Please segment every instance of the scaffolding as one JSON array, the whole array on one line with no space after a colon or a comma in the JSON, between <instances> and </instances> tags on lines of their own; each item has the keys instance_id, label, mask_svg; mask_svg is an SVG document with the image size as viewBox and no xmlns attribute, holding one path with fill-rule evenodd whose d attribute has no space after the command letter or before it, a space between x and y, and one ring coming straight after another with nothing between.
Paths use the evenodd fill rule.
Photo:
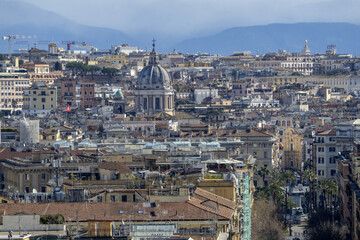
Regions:
<instances>
[{"instance_id":1,"label":"scaffolding","mask_svg":"<svg viewBox=\"0 0 360 240\"><path fill-rule=\"evenodd\" d=\"M240 218L239 223L240 229L239 229L241 234L240 235L241 240L251 240L251 205L252 201L251 192L251 182L252 180L249 171L244 171L239 175L240 179L238 179L241 184L239 184L240 204L242 207L240 211Z\"/></svg>"}]
</instances>

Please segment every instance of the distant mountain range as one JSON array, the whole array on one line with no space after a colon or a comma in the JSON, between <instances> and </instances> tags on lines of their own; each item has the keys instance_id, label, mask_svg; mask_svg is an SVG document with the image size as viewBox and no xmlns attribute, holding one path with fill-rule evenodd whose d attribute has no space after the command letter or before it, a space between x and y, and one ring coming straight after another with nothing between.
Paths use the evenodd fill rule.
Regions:
<instances>
[{"instance_id":1,"label":"distant mountain range","mask_svg":"<svg viewBox=\"0 0 360 240\"><path fill-rule=\"evenodd\" d=\"M312 53L325 53L327 46L331 44L337 45L338 53L343 53L360 54L360 26L346 23L298 23L294 24L273 24L262 26L240 27L231 28L211 36L191 39L183 41L178 44L174 47L177 51L184 52L202 52L217 53L225 55L229 55L236 51L251 51L253 55L259 53L276 52L281 49L293 52L301 52L305 44L305 40L308 40L308 46Z\"/></svg>"},{"instance_id":2,"label":"distant mountain range","mask_svg":"<svg viewBox=\"0 0 360 240\"><path fill-rule=\"evenodd\" d=\"M235 51L250 51L254 54L258 54L270 52L277 52L280 48L292 52L300 52L304 46L305 40L308 40L308 45L312 53L324 53L328 44L336 44L339 53L343 53L360 54L360 26L346 23L296 23L294 24L273 24L262 26L238 27L231 28L210 36L194 38L185 40L178 43L168 43L165 45L173 47L167 49L157 46L158 51L171 51L175 50L184 53L193 53L202 52L215 53L223 55L231 55ZM38 35L36 40L51 41L71 41L86 42L90 45L99 48L109 48L113 45L127 44L139 46L149 46L152 39L134 39L125 33L117 30L106 28L88 26L76 23L55 13L43 10L33 5L15 0L0 0L0 35ZM0 52L7 53L7 41L0 40ZM26 45L13 45L12 49L28 47ZM45 50L47 45L37 46ZM17 41L26 41L26 39L20 39Z\"/></svg>"},{"instance_id":3,"label":"distant mountain range","mask_svg":"<svg viewBox=\"0 0 360 240\"><path fill-rule=\"evenodd\" d=\"M93 27L80 24L74 22L55 13L43 10L33 5L15 0L0 0L0 31L1 37L5 35L36 35L38 39L30 39L28 40L55 41L71 41L86 42L99 48L110 48L111 45L127 43L132 45L136 45L139 43L126 34L120 31L107 28ZM7 53L7 43L1 39L0 46L0 52ZM12 49L19 48L28 47L24 45L13 45ZM48 47L44 45L38 47L45 49ZM27 41L27 39L18 39L18 41ZM67 46L61 45L65 48Z\"/></svg>"}]
</instances>

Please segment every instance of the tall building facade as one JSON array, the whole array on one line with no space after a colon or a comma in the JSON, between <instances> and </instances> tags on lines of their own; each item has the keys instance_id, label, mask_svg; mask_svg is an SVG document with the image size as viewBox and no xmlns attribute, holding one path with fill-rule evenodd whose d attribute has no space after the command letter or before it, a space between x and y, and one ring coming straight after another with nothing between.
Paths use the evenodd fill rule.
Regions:
<instances>
[{"instance_id":1,"label":"tall building facade","mask_svg":"<svg viewBox=\"0 0 360 240\"><path fill-rule=\"evenodd\" d=\"M45 114L49 113L53 110L56 110L57 106L57 88L55 87L49 87L44 84L39 82L38 84L35 84L31 87L25 90L24 89L23 95L24 99L23 108L23 112L27 114Z\"/></svg>"},{"instance_id":2,"label":"tall building facade","mask_svg":"<svg viewBox=\"0 0 360 240\"><path fill-rule=\"evenodd\" d=\"M7 111L19 110L22 108L23 102L23 90L29 87L29 79L27 75L27 70L23 69L16 66L7 66L11 64L7 61L0 61L0 93L1 91L0 98L0 110L9 110Z\"/></svg>"},{"instance_id":3,"label":"tall building facade","mask_svg":"<svg viewBox=\"0 0 360 240\"><path fill-rule=\"evenodd\" d=\"M155 50L155 43L153 43L153 49L150 55L149 65L144 68L140 73L137 80L135 90L135 108L137 113L142 113L148 115L152 115L160 112L164 112L170 115L174 115L174 91L170 75L164 68L159 65L157 58L157 54Z\"/></svg>"},{"instance_id":4,"label":"tall building facade","mask_svg":"<svg viewBox=\"0 0 360 240\"><path fill-rule=\"evenodd\" d=\"M95 107L95 84L88 80L72 79L68 79L61 82L61 92L60 101L63 106L76 107L84 109L85 108L91 108Z\"/></svg>"},{"instance_id":5,"label":"tall building facade","mask_svg":"<svg viewBox=\"0 0 360 240\"><path fill-rule=\"evenodd\" d=\"M337 168L337 164L335 158L338 154L337 150L336 137L336 130L332 129L327 131L319 133L315 136L315 140L313 146L314 159L314 163L316 167L317 178L330 178L334 180L336 179Z\"/></svg>"}]
</instances>

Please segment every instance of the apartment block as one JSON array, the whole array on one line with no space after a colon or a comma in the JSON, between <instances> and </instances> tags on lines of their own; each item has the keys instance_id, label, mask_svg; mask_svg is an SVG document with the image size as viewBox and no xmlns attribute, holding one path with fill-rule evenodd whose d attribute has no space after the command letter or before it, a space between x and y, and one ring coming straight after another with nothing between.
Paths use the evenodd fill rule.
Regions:
<instances>
[{"instance_id":1,"label":"apartment block","mask_svg":"<svg viewBox=\"0 0 360 240\"><path fill-rule=\"evenodd\" d=\"M49 113L57 108L57 88L55 87L50 87L42 83L37 83L39 84L35 84L31 87L25 90L24 91L23 98L24 96L23 112L27 114L44 114Z\"/></svg>"},{"instance_id":2,"label":"apartment block","mask_svg":"<svg viewBox=\"0 0 360 240\"><path fill-rule=\"evenodd\" d=\"M66 79L61 82L61 92L60 101L62 106L67 106L80 108L84 109L85 108L91 108L95 107L95 84L87 80L73 79Z\"/></svg>"}]
</instances>

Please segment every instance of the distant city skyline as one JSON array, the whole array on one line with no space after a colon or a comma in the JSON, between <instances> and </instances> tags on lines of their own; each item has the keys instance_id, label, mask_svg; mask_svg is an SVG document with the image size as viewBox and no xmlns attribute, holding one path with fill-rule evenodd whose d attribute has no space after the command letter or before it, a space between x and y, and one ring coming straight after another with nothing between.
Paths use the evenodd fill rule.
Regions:
<instances>
[{"instance_id":1,"label":"distant city skyline","mask_svg":"<svg viewBox=\"0 0 360 240\"><path fill-rule=\"evenodd\" d=\"M101 1L93 0L21 0L46 10L54 12L79 23L94 26L111 28L123 31L135 37L151 36L159 38L184 38L212 34L230 27L261 25L275 23L318 22L345 22L359 24L360 20L357 13L360 8L360 2L348 0L341 1L331 0L307 0L299 1L277 0L273 1L259 0L254 1L248 0L227 0L223 1L213 0L174 0L170 1L160 0L105 0Z\"/></svg>"}]
</instances>

